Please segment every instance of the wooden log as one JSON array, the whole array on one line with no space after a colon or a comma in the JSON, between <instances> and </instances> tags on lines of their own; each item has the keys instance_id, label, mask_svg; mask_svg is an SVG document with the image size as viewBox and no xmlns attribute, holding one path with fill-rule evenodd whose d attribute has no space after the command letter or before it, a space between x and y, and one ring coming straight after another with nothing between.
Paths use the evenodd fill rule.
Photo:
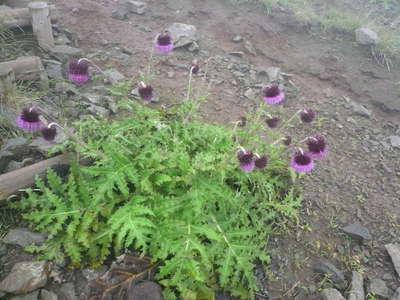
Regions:
<instances>
[{"instance_id":1,"label":"wooden log","mask_svg":"<svg viewBox=\"0 0 400 300\"><path fill-rule=\"evenodd\" d=\"M16 92L15 79L15 75L13 69L11 67L0 69L0 105L1 105L8 102L14 97Z\"/></svg>"},{"instance_id":2,"label":"wooden log","mask_svg":"<svg viewBox=\"0 0 400 300\"><path fill-rule=\"evenodd\" d=\"M31 2L28 6L30 10L32 17L32 25L33 33L41 47L46 50L51 50L55 45L52 29L50 17L50 10L48 4L45 2Z\"/></svg>"},{"instance_id":3,"label":"wooden log","mask_svg":"<svg viewBox=\"0 0 400 300\"><path fill-rule=\"evenodd\" d=\"M48 77L40 58L35 56L28 56L24 57L20 57L16 60L4 62L0 63L0 74L4 70L12 69L14 73L17 80L40 80L40 84L42 89L48 89L49 87Z\"/></svg>"},{"instance_id":4,"label":"wooden log","mask_svg":"<svg viewBox=\"0 0 400 300\"><path fill-rule=\"evenodd\" d=\"M10 7L15 8L27 8L29 4L32 0L5 0L5 4Z\"/></svg>"},{"instance_id":5,"label":"wooden log","mask_svg":"<svg viewBox=\"0 0 400 300\"><path fill-rule=\"evenodd\" d=\"M71 154L63 154L37 163L23 168L0 175L0 201L5 199L11 195L16 193L20 190L29 187L33 185L35 180L36 175L38 175L42 178L44 178L46 169L53 167L57 165L64 165L69 164L74 155Z\"/></svg>"},{"instance_id":6,"label":"wooden log","mask_svg":"<svg viewBox=\"0 0 400 300\"><path fill-rule=\"evenodd\" d=\"M5 28L17 28L31 26L32 24L32 18L31 13L29 8L18 8L20 9L1 10L0 13L0 20L1 24L5 26ZM55 6L51 4L50 8L51 14L51 19L54 20L56 19L51 12L55 11Z\"/></svg>"}]
</instances>

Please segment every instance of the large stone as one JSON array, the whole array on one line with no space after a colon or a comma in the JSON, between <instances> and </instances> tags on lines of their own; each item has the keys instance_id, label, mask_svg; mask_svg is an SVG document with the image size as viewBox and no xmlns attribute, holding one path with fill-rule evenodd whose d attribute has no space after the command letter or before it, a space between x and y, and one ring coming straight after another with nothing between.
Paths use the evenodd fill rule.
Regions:
<instances>
[{"instance_id":1,"label":"large stone","mask_svg":"<svg viewBox=\"0 0 400 300\"><path fill-rule=\"evenodd\" d=\"M319 273L328 276L332 281L337 283L342 282L346 279L345 278L342 272L343 271L338 270L334 265L330 263L325 261L314 265L313 270L317 273Z\"/></svg>"},{"instance_id":2,"label":"large stone","mask_svg":"<svg viewBox=\"0 0 400 300\"><path fill-rule=\"evenodd\" d=\"M353 223L343 228L342 230L349 235L356 239L361 240L370 240L371 238L371 236L368 229L357 223Z\"/></svg>"},{"instance_id":3,"label":"large stone","mask_svg":"<svg viewBox=\"0 0 400 300\"><path fill-rule=\"evenodd\" d=\"M390 256L396 271L399 276L400 276L400 244L388 244L384 246L388 252Z\"/></svg>"},{"instance_id":4,"label":"large stone","mask_svg":"<svg viewBox=\"0 0 400 300\"><path fill-rule=\"evenodd\" d=\"M198 35L196 26L180 23L174 23L167 28L167 29L171 34L174 43L174 47L177 48L186 46L198 41Z\"/></svg>"},{"instance_id":5,"label":"large stone","mask_svg":"<svg viewBox=\"0 0 400 300\"><path fill-rule=\"evenodd\" d=\"M104 72L106 77L107 77L107 81L113 83L124 80L125 78L125 76L121 73L118 71L114 69L109 69Z\"/></svg>"},{"instance_id":6,"label":"large stone","mask_svg":"<svg viewBox=\"0 0 400 300\"><path fill-rule=\"evenodd\" d=\"M38 300L39 292L40 291L34 291L34 292L27 294L23 295L15 296L9 299L12 300Z\"/></svg>"},{"instance_id":7,"label":"large stone","mask_svg":"<svg viewBox=\"0 0 400 300\"><path fill-rule=\"evenodd\" d=\"M352 101L351 103L350 101L351 108L352 108L354 113L358 115L363 116L369 118L371 117L372 113L366 108L362 105Z\"/></svg>"},{"instance_id":8,"label":"large stone","mask_svg":"<svg viewBox=\"0 0 400 300\"><path fill-rule=\"evenodd\" d=\"M269 67L265 69L265 71L267 74L268 78L270 82L278 81L280 77L280 72L281 72L280 68L276 67Z\"/></svg>"},{"instance_id":9,"label":"large stone","mask_svg":"<svg viewBox=\"0 0 400 300\"><path fill-rule=\"evenodd\" d=\"M353 271L352 274L351 290L350 291L348 300L364 300L365 296L364 288L363 283L363 276L357 272Z\"/></svg>"},{"instance_id":10,"label":"large stone","mask_svg":"<svg viewBox=\"0 0 400 300\"><path fill-rule=\"evenodd\" d=\"M126 20L128 18L129 12L121 8L119 8L113 11L112 12L112 18L119 20Z\"/></svg>"},{"instance_id":11,"label":"large stone","mask_svg":"<svg viewBox=\"0 0 400 300\"><path fill-rule=\"evenodd\" d=\"M162 290L160 286L154 282L146 281L148 282L143 282L133 286L130 288L128 294L126 298L128 300L146 299L147 300L162 300L164 299L162 295Z\"/></svg>"},{"instance_id":12,"label":"large stone","mask_svg":"<svg viewBox=\"0 0 400 300\"><path fill-rule=\"evenodd\" d=\"M400 300L400 286L394 293L390 299L391 300Z\"/></svg>"},{"instance_id":13,"label":"large stone","mask_svg":"<svg viewBox=\"0 0 400 300\"><path fill-rule=\"evenodd\" d=\"M58 296L53 292L49 291L45 289L42 289L40 295L40 299L43 300L58 300Z\"/></svg>"},{"instance_id":14,"label":"large stone","mask_svg":"<svg viewBox=\"0 0 400 300\"><path fill-rule=\"evenodd\" d=\"M28 229L24 228L17 228L15 229L11 229L6 235L3 239L3 242L7 244L17 245L23 247L25 247L29 245L38 245L38 246L44 243L45 239L45 237L41 234L33 232Z\"/></svg>"},{"instance_id":15,"label":"large stone","mask_svg":"<svg viewBox=\"0 0 400 300\"><path fill-rule=\"evenodd\" d=\"M44 62L47 74L48 74L49 78L58 79L63 79L62 64L61 62L53 60L41 60Z\"/></svg>"},{"instance_id":16,"label":"large stone","mask_svg":"<svg viewBox=\"0 0 400 300\"><path fill-rule=\"evenodd\" d=\"M383 280L376 278L372 279L371 278L368 289L369 293L374 294L372 295L378 296L384 299L389 299L393 293L387 286L385 282Z\"/></svg>"},{"instance_id":17,"label":"large stone","mask_svg":"<svg viewBox=\"0 0 400 300\"><path fill-rule=\"evenodd\" d=\"M43 261L39 261L37 262L24 262L16 263L13 267L10 273L0 283L0 291L3 291L9 293L19 294L28 293L46 285L50 268L49 262Z\"/></svg>"},{"instance_id":18,"label":"large stone","mask_svg":"<svg viewBox=\"0 0 400 300\"><path fill-rule=\"evenodd\" d=\"M110 111L107 109L103 107L95 105L90 105L90 107L88 109L92 114L101 117L108 117L110 115Z\"/></svg>"},{"instance_id":19,"label":"large stone","mask_svg":"<svg viewBox=\"0 0 400 300\"><path fill-rule=\"evenodd\" d=\"M329 289L324 289L321 293L322 300L345 300L345 299L338 290L331 288L327 288Z\"/></svg>"},{"instance_id":20,"label":"large stone","mask_svg":"<svg viewBox=\"0 0 400 300\"><path fill-rule=\"evenodd\" d=\"M400 136L390 136L389 138L391 146L396 148L400 148Z\"/></svg>"},{"instance_id":21,"label":"large stone","mask_svg":"<svg viewBox=\"0 0 400 300\"><path fill-rule=\"evenodd\" d=\"M51 54L58 58L61 61L67 61L73 58L74 57L81 57L83 54L83 50L78 48L73 47L66 45L57 45L51 49Z\"/></svg>"},{"instance_id":22,"label":"large stone","mask_svg":"<svg viewBox=\"0 0 400 300\"><path fill-rule=\"evenodd\" d=\"M142 15L144 14L147 7L147 4L143 2L130 0L125 3L127 4L125 4L130 12L133 13L137 14Z\"/></svg>"},{"instance_id":23,"label":"large stone","mask_svg":"<svg viewBox=\"0 0 400 300\"><path fill-rule=\"evenodd\" d=\"M358 28L355 32L357 44L358 43L362 45L376 45L379 43L379 39L377 33L366 27L360 27L362 28Z\"/></svg>"},{"instance_id":24,"label":"large stone","mask_svg":"<svg viewBox=\"0 0 400 300\"><path fill-rule=\"evenodd\" d=\"M73 283L64 283L60 288L58 291L58 296L59 300L78 300L78 298L76 294L75 287Z\"/></svg>"}]
</instances>

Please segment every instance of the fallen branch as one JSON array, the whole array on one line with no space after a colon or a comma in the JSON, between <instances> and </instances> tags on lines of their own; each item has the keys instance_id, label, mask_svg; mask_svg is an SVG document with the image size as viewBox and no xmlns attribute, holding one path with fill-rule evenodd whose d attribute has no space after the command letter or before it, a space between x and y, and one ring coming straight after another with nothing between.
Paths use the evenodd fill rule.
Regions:
<instances>
[{"instance_id":1,"label":"fallen branch","mask_svg":"<svg viewBox=\"0 0 400 300\"><path fill-rule=\"evenodd\" d=\"M12 195L18 193L22 189L30 187L34 185L36 174L43 179L46 174L46 169L51 168L55 168L57 171L57 167L67 167L75 156L72 152L68 154L58 155L58 156L45 160L29 166L13 171L0 175L0 201L4 200L8 198ZM89 160L85 159L79 162L84 165L89 164Z\"/></svg>"}]
</instances>

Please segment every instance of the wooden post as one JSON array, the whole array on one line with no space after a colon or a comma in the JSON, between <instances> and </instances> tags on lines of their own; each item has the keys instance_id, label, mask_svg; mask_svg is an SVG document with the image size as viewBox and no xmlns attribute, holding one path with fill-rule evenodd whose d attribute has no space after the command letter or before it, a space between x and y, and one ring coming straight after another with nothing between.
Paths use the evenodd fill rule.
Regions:
<instances>
[{"instance_id":1,"label":"wooden post","mask_svg":"<svg viewBox=\"0 0 400 300\"><path fill-rule=\"evenodd\" d=\"M39 57L33 56L28 56L24 57L21 57L15 60L0 63L0 73L3 72L11 68L13 71L17 80L40 80L40 84L42 89L48 89L49 85L47 74L41 61Z\"/></svg>"},{"instance_id":2,"label":"wooden post","mask_svg":"<svg viewBox=\"0 0 400 300\"><path fill-rule=\"evenodd\" d=\"M29 8L17 8L19 9L0 10L0 16L1 24L6 28L18 28L22 27L31 26L32 22L32 17ZM50 9L51 12L55 10L55 6L51 4ZM52 20L55 20L55 18L52 14Z\"/></svg>"},{"instance_id":3,"label":"wooden post","mask_svg":"<svg viewBox=\"0 0 400 300\"><path fill-rule=\"evenodd\" d=\"M8 102L12 99L15 94L16 90L15 81L15 75L13 70L10 66L5 68L0 68L0 105L1 105Z\"/></svg>"},{"instance_id":4,"label":"wooden post","mask_svg":"<svg viewBox=\"0 0 400 300\"><path fill-rule=\"evenodd\" d=\"M50 10L48 4L45 2L30 2L29 7L32 17L32 24L33 32L39 44L43 49L47 50L51 50L55 46L50 17Z\"/></svg>"}]
</instances>

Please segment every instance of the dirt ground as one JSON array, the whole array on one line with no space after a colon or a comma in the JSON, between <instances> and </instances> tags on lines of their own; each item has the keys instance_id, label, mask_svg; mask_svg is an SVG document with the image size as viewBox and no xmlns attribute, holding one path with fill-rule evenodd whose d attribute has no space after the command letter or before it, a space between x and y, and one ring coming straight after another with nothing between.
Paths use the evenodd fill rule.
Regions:
<instances>
[{"instance_id":1,"label":"dirt ground","mask_svg":"<svg viewBox=\"0 0 400 300\"><path fill-rule=\"evenodd\" d=\"M158 59L156 78L152 82L162 101L157 105L168 105L183 97L187 81L187 66L196 58L204 69L206 60L211 58L208 71L213 83L201 112L208 122L230 123L236 121L260 101L259 85L267 78L259 71L272 66L281 68L288 97L284 105L286 112L279 110L279 114L289 116L300 109L310 108L316 111L320 119L317 127L295 126L287 131L298 141L308 135L319 133L327 137L329 145L329 156L319 163L312 174L303 178L304 204L299 221L286 225L288 229L284 234L272 238L267 246L272 257L270 269L261 281L271 299L312 299L312 294L331 283L321 283L311 269L314 264L326 259L345 271L360 270L369 278L381 277L394 289L400 285L384 247L386 243L400 242L399 226L400 204L400 149L391 146L389 136L400 135L400 68L393 66L390 72L374 60L369 49L357 45L353 37L334 32L324 33L312 26L306 27L294 20L286 10L278 11L268 15L256 4L232 4L214 0L159 0L149 1L145 15L132 15L126 22L113 19L111 14L118 4L110 0L56 0L56 4L60 11L58 25L75 34L79 45L99 66L115 68L129 77L137 78L140 70L145 69L154 37L171 23L178 22L195 25L200 33L200 52L191 52L179 48L167 59ZM355 222L360 223L371 231L372 240L362 245L341 232L342 227ZM110 54L116 47L128 49L132 54L128 61L120 61ZM363 104L371 114L361 116L353 104ZM247 40L254 46L256 52L251 55L244 45ZM240 34L245 40L236 44L231 38ZM228 53L244 51L240 58ZM201 78L195 78L194 86L200 86ZM255 98L243 96L249 89ZM239 77L235 70L244 75Z\"/></svg>"},{"instance_id":2,"label":"dirt ground","mask_svg":"<svg viewBox=\"0 0 400 300\"><path fill-rule=\"evenodd\" d=\"M365 276L384 278L395 288L398 283L392 266L384 249L386 243L400 241L399 228L400 198L400 169L399 150L390 146L388 137L400 133L400 70L394 67L390 72L373 59L368 48L357 47L353 37L334 33L322 33L315 28L302 26L284 11L267 15L256 5L233 5L216 1L149 1L146 15L132 15L128 21L121 21L111 18L111 12L117 6L112 0L90 1L65 0L56 2L62 12L59 23L78 35L79 46L87 52L96 54L97 48L106 51L116 46L128 48L134 53L128 62L122 63L107 57L97 62L102 66L113 66L125 74L135 77L146 66L152 41L155 35L174 21L195 25L200 33L200 52L194 53L179 49L167 60L155 67L159 72L153 82L157 89L162 91L163 104L174 101L183 95L187 80L187 71L179 67L197 59L204 66L206 60L213 56L209 72L214 82L202 112L207 120L225 123L233 122L254 106L259 97L257 84L264 79L253 75L250 70L261 70L271 66L279 67L290 76L289 96L285 106L289 114L306 107L317 111L321 119L318 131L328 137L330 154L326 160L319 163L314 173L303 180L305 206L298 224L289 224L289 233L271 239L269 248L273 259L271 272L263 282L271 299L301 299L301 290L312 292L321 288L312 271L312 265L325 258L344 270L365 270ZM371 242L361 245L342 233L340 228L357 221L369 229L373 238ZM231 42L235 34L254 44L256 55L249 54L242 43ZM371 112L371 116L360 116L352 108L351 103L364 104ZM237 66L241 67L240 71L254 79L237 81L232 71ZM316 133L310 129L295 127L290 129L293 135ZM241 96L248 87L257 91L254 101ZM244 56L239 59L228 54L237 51L244 51ZM168 79L168 72L174 73Z\"/></svg>"}]
</instances>

